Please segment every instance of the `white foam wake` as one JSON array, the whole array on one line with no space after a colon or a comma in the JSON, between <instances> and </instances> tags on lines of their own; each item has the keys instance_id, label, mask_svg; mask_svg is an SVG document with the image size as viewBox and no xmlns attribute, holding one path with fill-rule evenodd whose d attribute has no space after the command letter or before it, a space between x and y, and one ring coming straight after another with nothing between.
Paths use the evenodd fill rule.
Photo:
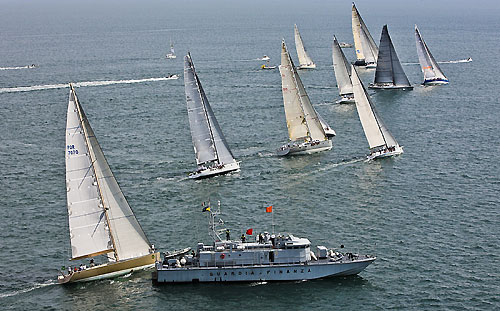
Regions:
<instances>
[{"instance_id":1,"label":"white foam wake","mask_svg":"<svg viewBox=\"0 0 500 311\"><path fill-rule=\"evenodd\" d=\"M34 284L34 285L21 290L8 293L0 294L0 298L4 298L14 296L20 294L26 293L40 288L57 284L55 280L48 280L48 281L44 283L40 283Z\"/></svg>"},{"instance_id":2,"label":"white foam wake","mask_svg":"<svg viewBox=\"0 0 500 311\"><path fill-rule=\"evenodd\" d=\"M149 82L163 81L177 79L178 77L171 78L163 77L160 78L149 78L141 79L119 80L95 81L77 82L73 84L76 87L100 86L104 86L116 84L127 84ZM32 86L18 87L4 88L0 88L0 93L26 92L33 91L54 89L65 88L69 87L68 82L63 84L38 85Z\"/></svg>"},{"instance_id":3,"label":"white foam wake","mask_svg":"<svg viewBox=\"0 0 500 311\"><path fill-rule=\"evenodd\" d=\"M12 70L27 69L31 69L39 67L35 65L28 65L26 66L9 67L0 67L0 70Z\"/></svg>"}]
</instances>

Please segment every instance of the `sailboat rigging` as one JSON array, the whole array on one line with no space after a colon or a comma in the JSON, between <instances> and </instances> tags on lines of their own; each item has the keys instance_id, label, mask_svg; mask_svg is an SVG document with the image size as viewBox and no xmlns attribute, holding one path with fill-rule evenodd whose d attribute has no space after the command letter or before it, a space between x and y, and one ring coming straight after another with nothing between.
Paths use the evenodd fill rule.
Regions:
<instances>
[{"instance_id":1,"label":"sailboat rigging","mask_svg":"<svg viewBox=\"0 0 500 311\"><path fill-rule=\"evenodd\" d=\"M193 179L208 177L215 175L226 173L240 169L239 163L235 160L212 110L197 74L190 53L184 58L184 77L186 100L191 133L198 169L188 176Z\"/></svg>"},{"instance_id":2,"label":"sailboat rigging","mask_svg":"<svg viewBox=\"0 0 500 311\"><path fill-rule=\"evenodd\" d=\"M154 248L150 243L121 190L110 168L88 120L79 102L74 89L70 83L70 94L67 115L66 140L66 173L67 195L70 237L72 252L72 260L95 257L99 255L107 254L109 262L97 265L94 264L87 269L70 270L68 274L62 273L58 278L59 283L65 283L81 281L87 281L112 277L153 266L155 261L159 257L159 253L155 253Z\"/></svg>"}]
</instances>

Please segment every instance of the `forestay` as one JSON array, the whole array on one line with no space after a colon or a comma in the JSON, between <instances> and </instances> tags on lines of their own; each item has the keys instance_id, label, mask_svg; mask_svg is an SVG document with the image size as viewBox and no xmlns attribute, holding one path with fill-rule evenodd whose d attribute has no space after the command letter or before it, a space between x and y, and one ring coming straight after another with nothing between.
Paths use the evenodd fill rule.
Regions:
<instances>
[{"instance_id":1,"label":"forestay","mask_svg":"<svg viewBox=\"0 0 500 311\"><path fill-rule=\"evenodd\" d=\"M367 63L375 63L378 57L379 50L375 42L363 20L360 15L354 3L353 2L352 9L352 28L355 47L357 59L359 61L363 61Z\"/></svg>"},{"instance_id":2,"label":"forestay","mask_svg":"<svg viewBox=\"0 0 500 311\"><path fill-rule=\"evenodd\" d=\"M217 161L221 164L226 164L236 162L228 146L224 136L206 96L200 81L196 73L190 54L185 57L184 74L186 100L190 127L197 163L199 165L212 161Z\"/></svg>"},{"instance_id":3,"label":"forestay","mask_svg":"<svg viewBox=\"0 0 500 311\"><path fill-rule=\"evenodd\" d=\"M438 79L447 80L446 76L443 73L431 53L421 35L416 25L415 26L415 32L417 52L422 71L424 75L424 81L429 80Z\"/></svg>"},{"instance_id":4,"label":"forestay","mask_svg":"<svg viewBox=\"0 0 500 311\"><path fill-rule=\"evenodd\" d=\"M290 140L294 141L298 139L327 140L326 135L316 112L311 104L308 96L302 83L287 49L285 42L282 42L281 65L279 67L282 79L282 89L284 102L285 112Z\"/></svg>"},{"instance_id":5,"label":"forestay","mask_svg":"<svg viewBox=\"0 0 500 311\"><path fill-rule=\"evenodd\" d=\"M351 68L352 74L352 81L355 100L358 113L365 135L369 144L370 149L385 146L390 147L399 145L378 115L372 102L353 65Z\"/></svg>"},{"instance_id":6,"label":"forestay","mask_svg":"<svg viewBox=\"0 0 500 311\"><path fill-rule=\"evenodd\" d=\"M300 66L307 66L314 65L314 63L310 57L307 53L300 34L296 24L294 25L295 43L296 49L299 62Z\"/></svg>"},{"instance_id":7,"label":"forestay","mask_svg":"<svg viewBox=\"0 0 500 311\"><path fill-rule=\"evenodd\" d=\"M396 86L410 86L410 83L403 69L393 45L390 37L388 32L387 25L384 25L382 30L380 42L380 49L378 57L374 83L377 84L387 84L385 83L393 84Z\"/></svg>"},{"instance_id":8,"label":"forestay","mask_svg":"<svg viewBox=\"0 0 500 311\"><path fill-rule=\"evenodd\" d=\"M123 260L150 254L150 244L146 236L124 196L106 160L98 142L72 87L71 86L68 113L66 146L67 150L66 159L68 187L68 204L72 250L74 259L114 251L116 260ZM81 219L89 219L85 223L81 223Z\"/></svg>"},{"instance_id":9,"label":"forestay","mask_svg":"<svg viewBox=\"0 0 500 311\"><path fill-rule=\"evenodd\" d=\"M351 77L351 67L346 58L341 48L340 47L336 37L334 36L332 47L332 55L334 71L340 95L345 95L353 93L351 80L350 75Z\"/></svg>"}]
</instances>

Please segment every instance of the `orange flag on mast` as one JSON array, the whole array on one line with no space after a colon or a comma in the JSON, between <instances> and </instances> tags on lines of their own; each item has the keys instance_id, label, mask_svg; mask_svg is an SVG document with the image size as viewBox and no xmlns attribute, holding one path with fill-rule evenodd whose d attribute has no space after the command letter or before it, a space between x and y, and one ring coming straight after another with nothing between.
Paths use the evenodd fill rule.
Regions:
<instances>
[{"instance_id":1,"label":"orange flag on mast","mask_svg":"<svg viewBox=\"0 0 500 311\"><path fill-rule=\"evenodd\" d=\"M266 207L266 213L272 213L273 207L274 206L270 206Z\"/></svg>"}]
</instances>

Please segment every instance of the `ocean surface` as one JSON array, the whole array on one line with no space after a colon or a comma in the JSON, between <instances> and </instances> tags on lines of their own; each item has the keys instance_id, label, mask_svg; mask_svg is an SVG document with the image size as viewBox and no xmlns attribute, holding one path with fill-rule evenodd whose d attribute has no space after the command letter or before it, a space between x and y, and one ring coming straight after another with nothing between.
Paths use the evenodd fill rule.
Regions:
<instances>
[{"instance_id":1,"label":"ocean surface","mask_svg":"<svg viewBox=\"0 0 500 311\"><path fill-rule=\"evenodd\" d=\"M160 309L187 310L310 310L314 309L371 310L492 310L500 308L499 118L500 108L498 75L500 11L497 2L433 1L357 1L357 7L378 44L382 27L386 23L405 72L415 89L411 91L369 91L381 116L406 153L391 159L367 162L368 146L354 105L335 105L338 95L331 59L332 36L352 44L350 1L104 1L0 1L0 9L0 306L6 310L115 310ZM343 243L349 251L378 255L377 261L357 276L294 283L152 286L150 270L110 280L63 286L55 284L60 266L71 264L65 188L65 127L70 82L77 83L77 94L117 179L150 240L162 251L195 246L198 241L209 242L206 215L201 212L202 201L221 202L223 217L235 237L248 228L271 231L271 219L264 206L274 205L276 230L311 239L313 246L339 247ZM298 72L315 107L337 133L332 150L315 155L279 158L274 151L288 139L278 70L260 70L262 55L270 55L270 65L279 65L281 38L285 39L294 60L293 24L297 23L309 53L318 69ZM198 181L189 180L186 175L196 167L188 123L183 82L183 56L190 51L201 81L235 158L241 162L241 172ZM418 25L422 35L450 81L448 86L424 87L415 47L414 24ZM365 85L373 80L374 70L359 70ZM166 60L170 39L174 42L177 60ZM343 49L349 61L355 60L354 49ZM181 75L177 81L164 79L170 73ZM456 62L471 57L473 62Z\"/></svg>"}]
</instances>

